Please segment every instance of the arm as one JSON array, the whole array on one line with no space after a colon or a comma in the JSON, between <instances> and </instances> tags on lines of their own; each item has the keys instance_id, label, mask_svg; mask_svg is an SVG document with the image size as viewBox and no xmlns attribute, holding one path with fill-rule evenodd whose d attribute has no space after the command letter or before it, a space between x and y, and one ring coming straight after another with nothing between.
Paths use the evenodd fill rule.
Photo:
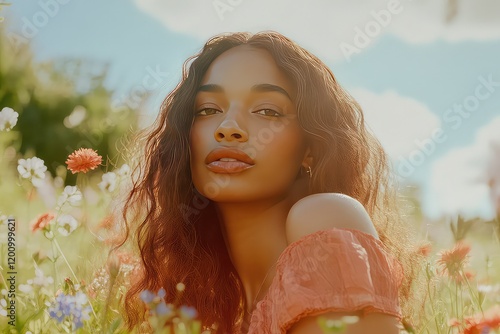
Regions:
<instances>
[{"instance_id":1,"label":"arm","mask_svg":"<svg viewBox=\"0 0 500 334\"><path fill-rule=\"evenodd\" d=\"M286 223L287 243L293 242L308 234L321 230L336 228L345 228L356 229L371 235L378 239L378 235L368 214L361 203L346 195L330 193L324 193L308 196L300 200L290 209ZM398 326L398 320L395 316L379 313L371 313L361 317L359 312L345 313L331 312L316 316L305 317L293 325L287 334L324 334L317 323L318 317L322 316L331 319L339 319L343 316L350 315L358 315L360 318L358 322L347 327L346 334L370 333L377 334L386 334L399 333Z\"/></svg>"}]
</instances>

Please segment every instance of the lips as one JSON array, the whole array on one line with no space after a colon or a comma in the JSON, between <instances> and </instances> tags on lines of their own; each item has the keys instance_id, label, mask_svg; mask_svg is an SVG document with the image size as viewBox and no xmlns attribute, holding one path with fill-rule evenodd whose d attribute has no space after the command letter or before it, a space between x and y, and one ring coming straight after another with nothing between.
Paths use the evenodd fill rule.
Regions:
<instances>
[{"instance_id":1,"label":"lips","mask_svg":"<svg viewBox=\"0 0 500 334\"><path fill-rule=\"evenodd\" d=\"M253 167L254 163L253 159L249 157L246 153L240 150L235 148L220 147L211 151L206 157L205 161L207 168L213 172L218 173L237 173Z\"/></svg>"}]
</instances>

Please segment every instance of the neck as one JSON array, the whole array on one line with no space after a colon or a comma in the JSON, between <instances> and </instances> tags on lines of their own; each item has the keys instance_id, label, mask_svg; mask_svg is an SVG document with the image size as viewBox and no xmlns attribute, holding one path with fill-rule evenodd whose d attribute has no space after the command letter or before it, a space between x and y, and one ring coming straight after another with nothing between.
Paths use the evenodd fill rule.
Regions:
<instances>
[{"instance_id":1,"label":"neck","mask_svg":"<svg viewBox=\"0 0 500 334\"><path fill-rule=\"evenodd\" d=\"M217 203L217 208L222 224L223 232L230 257L242 282L249 311L254 307L255 302L264 295L272 281L275 270L275 264L279 256L286 247L287 243L285 232L285 221L290 208L293 203L286 199L277 201L244 203Z\"/></svg>"}]
</instances>

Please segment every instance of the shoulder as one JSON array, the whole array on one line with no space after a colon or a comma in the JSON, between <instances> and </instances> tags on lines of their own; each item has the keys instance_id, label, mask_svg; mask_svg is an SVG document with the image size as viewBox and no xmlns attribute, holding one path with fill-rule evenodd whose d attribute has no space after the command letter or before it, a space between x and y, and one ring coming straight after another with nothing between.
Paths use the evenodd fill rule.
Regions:
<instances>
[{"instance_id":1,"label":"shoulder","mask_svg":"<svg viewBox=\"0 0 500 334\"><path fill-rule=\"evenodd\" d=\"M305 236L323 230L328 230L334 228L346 228L358 230L371 235L378 239L378 235L369 215L362 204L354 198L343 194L335 193L320 193L307 196L296 202L289 211L286 222L286 236L289 244L300 239Z\"/></svg>"}]
</instances>

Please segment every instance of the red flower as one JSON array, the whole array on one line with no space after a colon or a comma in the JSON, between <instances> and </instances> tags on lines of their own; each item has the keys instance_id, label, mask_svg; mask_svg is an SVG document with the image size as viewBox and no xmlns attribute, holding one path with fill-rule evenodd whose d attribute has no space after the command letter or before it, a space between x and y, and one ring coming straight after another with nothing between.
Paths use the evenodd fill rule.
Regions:
<instances>
[{"instance_id":1,"label":"red flower","mask_svg":"<svg viewBox=\"0 0 500 334\"><path fill-rule=\"evenodd\" d=\"M103 220L98 224L97 228L99 229L110 230L113 228L114 224L114 218L112 214L108 214L110 215L105 216Z\"/></svg>"},{"instance_id":2,"label":"red flower","mask_svg":"<svg viewBox=\"0 0 500 334\"><path fill-rule=\"evenodd\" d=\"M466 281L470 281L474 279L475 277L475 273L469 270L464 271L461 275L459 273L457 276L453 276L452 279L458 284L460 284ZM466 277L466 280L465 279Z\"/></svg>"},{"instance_id":3,"label":"red flower","mask_svg":"<svg viewBox=\"0 0 500 334\"><path fill-rule=\"evenodd\" d=\"M479 334L486 333L482 330L488 329L487 330L500 329L500 305L495 305L495 306L486 312L485 311L484 318L480 313L472 317L465 318L466 327L463 332L463 334Z\"/></svg>"},{"instance_id":4,"label":"red flower","mask_svg":"<svg viewBox=\"0 0 500 334\"><path fill-rule=\"evenodd\" d=\"M460 273L463 269L465 265L468 261L468 257L470 250L470 246L463 243L463 242L459 242L450 250L441 251L438 255L437 263L439 267L440 274L446 274L450 277L455 278L460 277Z\"/></svg>"},{"instance_id":5,"label":"red flower","mask_svg":"<svg viewBox=\"0 0 500 334\"><path fill-rule=\"evenodd\" d=\"M416 253L424 257L428 257L430 254L432 249L432 245L428 242L423 244L418 247Z\"/></svg>"},{"instance_id":6,"label":"red flower","mask_svg":"<svg viewBox=\"0 0 500 334\"><path fill-rule=\"evenodd\" d=\"M491 328L492 329L499 329L500 327L500 305L495 305L489 310L485 313L485 324Z\"/></svg>"},{"instance_id":7,"label":"red flower","mask_svg":"<svg viewBox=\"0 0 500 334\"><path fill-rule=\"evenodd\" d=\"M40 215L34 223L32 224L31 229L33 233L37 231L38 230L46 228L55 217L52 213L45 213L41 215Z\"/></svg>"},{"instance_id":8,"label":"red flower","mask_svg":"<svg viewBox=\"0 0 500 334\"><path fill-rule=\"evenodd\" d=\"M91 149L84 148L80 148L71 154L66 161L69 170L74 174L80 172L85 173L96 168L102 163L102 158L95 150Z\"/></svg>"}]
</instances>

